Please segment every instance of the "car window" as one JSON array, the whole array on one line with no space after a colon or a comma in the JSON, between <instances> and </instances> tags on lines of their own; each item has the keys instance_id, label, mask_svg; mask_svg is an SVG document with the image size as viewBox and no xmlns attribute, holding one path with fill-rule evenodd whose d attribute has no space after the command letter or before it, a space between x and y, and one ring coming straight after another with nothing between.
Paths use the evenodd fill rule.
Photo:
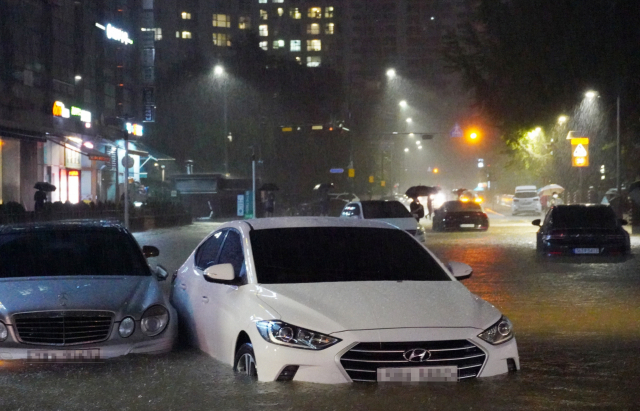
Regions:
<instances>
[{"instance_id":1,"label":"car window","mask_svg":"<svg viewBox=\"0 0 640 411\"><path fill-rule=\"evenodd\" d=\"M395 201L375 201L373 202L363 202L362 205L364 218L370 219L385 218L413 218L411 214L407 208L399 202Z\"/></svg>"},{"instance_id":2,"label":"car window","mask_svg":"<svg viewBox=\"0 0 640 411\"><path fill-rule=\"evenodd\" d=\"M341 216L345 217L358 216L361 214L359 205L354 203L355 204L348 204L343 210L341 214Z\"/></svg>"},{"instance_id":3,"label":"car window","mask_svg":"<svg viewBox=\"0 0 640 411\"><path fill-rule=\"evenodd\" d=\"M433 257L409 235L400 230L357 227L305 227L256 230L251 231L250 235L258 282L264 284L363 281L450 281L449 277Z\"/></svg>"},{"instance_id":4,"label":"car window","mask_svg":"<svg viewBox=\"0 0 640 411\"><path fill-rule=\"evenodd\" d=\"M85 230L68 230L15 233L0 235L0 277L79 276L83 275L96 276L137 276L152 275L138 245L133 238L121 232L98 230Z\"/></svg>"},{"instance_id":5,"label":"car window","mask_svg":"<svg viewBox=\"0 0 640 411\"><path fill-rule=\"evenodd\" d=\"M514 198L519 198L517 199L524 198L531 198L538 197L538 194L535 192L516 192L514 196Z\"/></svg>"},{"instance_id":6,"label":"car window","mask_svg":"<svg viewBox=\"0 0 640 411\"><path fill-rule=\"evenodd\" d=\"M240 234L234 230L229 230L218 260L217 264L231 263L234 269L235 276L240 278L244 262L244 256Z\"/></svg>"},{"instance_id":7,"label":"car window","mask_svg":"<svg viewBox=\"0 0 640 411\"><path fill-rule=\"evenodd\" d=\"M482 212L482 209L480 205L474 202L451 201L445 203L444 206L445 212L456 212L473 211Z\"/></svg>"},{"instance_id":8,"label":"car window","mask_svg":"<svg viewBox=\"0 0 640 411\"><path fill-rule=\"evenodd\" d=\"M617 222L615 214L611 207L559 207L554 210L552 220L553 228L584 228L607 229L612 229L617 227Z\"/></svg>"},{"instance_id":9,"label":"car window","mask_svg":"<svg viewBox=\"0 0 640 411\"><path fill-rule=\"evenodd\" d=\"M197 268L204 270L210 266L215 264L222 244L225 238L226 230L222 230L215 233L200 246L196 252L195 259L195 264Z\"/></svg>"}]
</instances>

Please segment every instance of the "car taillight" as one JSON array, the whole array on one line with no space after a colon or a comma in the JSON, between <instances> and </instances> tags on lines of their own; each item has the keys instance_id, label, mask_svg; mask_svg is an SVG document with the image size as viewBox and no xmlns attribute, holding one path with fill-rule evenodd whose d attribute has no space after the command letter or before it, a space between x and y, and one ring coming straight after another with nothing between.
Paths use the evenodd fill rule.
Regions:
<instances>
[{"instance_id":1,"label":"car taillight","mask_svg":"<svg viewBox=\"0 0 640 411\"><path fill-rule=\"evenodd\" d=\"M563 239L567 237L568 235L567 231L561 230L552 230L546 237L545 235L545 239L549 240L552 239Z\"/></svg>"}]
</instances>

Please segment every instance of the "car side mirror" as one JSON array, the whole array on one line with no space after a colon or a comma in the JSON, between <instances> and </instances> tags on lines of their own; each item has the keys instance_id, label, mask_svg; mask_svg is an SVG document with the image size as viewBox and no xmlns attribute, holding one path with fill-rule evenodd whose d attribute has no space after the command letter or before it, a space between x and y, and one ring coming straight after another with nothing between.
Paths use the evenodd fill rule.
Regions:
<instances>
[{"instance_id":1,"label":"car side mirror","mask_svg":"<svg viewBox=\"0 0 640 411\"><path fill-rule=\"evenodd\" d=\"M452 261L447 264L448 269L454 276L458 281L462 281L472 276L473 271L471 267L465 263L457 262Z\"/></svg>"},{"instance_id":2,"label":"car side mirror","mask_svg":"<svg viewBox=\"0 0 640 411\"><path fill-rule=\"evenodd\" d=\"M153 246L146 245L142 247L142 252L145 257L145 258L156 257L159 255L159 250L157 247Z\"/></svg>"},{"instance_id":3,"label":"car side mirror","mask_svg":"<svg viewBox=\"0 0 640 411\"><path fill-rule=\"evenodd\" d=\"M625 219L618 219L619 224L622 226L628 225L628 221Z\"/></svg>"},{"instance_id":4,"label":"car side mirror","mask_svg":"<svg viewBox=\"0 0 640 411\"><path fill-rule=\"evenodd\" d=\"M232 264L228 263L220 264L213 265L205 269L204 274L208 279L216 281L231 281L235 279L235 274L234 269Z\"/></svg>"},{"instance_id":5,"label":"car side mirror","mask_svg":"<svg viewBox=\"0 0 640 411\"><path fill-rule=\"evenodd\" d=\"M532 221L532 225L537 226L541 226L541 219L536 219Z\"/></svg>"},{"instance_id":6,"label":"car side mirror","mask_svg":"<svg viewBox=\"0 0 640 411\"><path fill-rule=\"evenodd\" d=\"M156 276L157 277L159 281L163 281L167 279L168 275L168 271L162 266L161 265L157 265L155 270Z\"/></svg>"}]
</instances>

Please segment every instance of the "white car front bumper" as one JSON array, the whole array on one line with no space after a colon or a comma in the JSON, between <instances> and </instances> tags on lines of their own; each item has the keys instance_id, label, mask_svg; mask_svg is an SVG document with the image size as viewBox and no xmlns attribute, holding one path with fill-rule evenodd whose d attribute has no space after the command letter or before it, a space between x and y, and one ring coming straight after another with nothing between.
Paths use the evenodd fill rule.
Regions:
<instances>
[{"instance_id":1,"label":"white car front bumper","mask_svg":"<svg viewBox=\"0 0 640 411\"><path fill-rule=\"evenodd\" d=\"M515 338L505 343L494 346L476 337L482 330L469 328L437 329L426 328L394 329L340 332L331 335L343 340L324 350L316 351L286 347L266 342L261 338L252 340L257 363L258 377L260 381L276 381L286 366L299 366L293 380L330 384L351 382L357 378L350 377L355 373L344 369L357 369L357 365L344 367L340 359L359 343L402 342L406 347L421 348L427 346L419 342L467 341L477 346L476 353L484 353L484 362L480 356L481 365L473 371L479 377L487 377L507 373L509 369L508 360L512 360L512 368L520 369L519 357ZM399 367L416 366L418 364L405 361L399 352L399 362L390 362L384 366L390 368ZM419 366L429 366L435 364L427 362L418 363ZM459 368L459 376L463 375L462 368ZM367 371L372 378L375 373ZM452 360L448 365L456 364ZM415 345L407 342L417 342ZM370 363L367 368L372 369Z\"/></svg>"}]
</instances>

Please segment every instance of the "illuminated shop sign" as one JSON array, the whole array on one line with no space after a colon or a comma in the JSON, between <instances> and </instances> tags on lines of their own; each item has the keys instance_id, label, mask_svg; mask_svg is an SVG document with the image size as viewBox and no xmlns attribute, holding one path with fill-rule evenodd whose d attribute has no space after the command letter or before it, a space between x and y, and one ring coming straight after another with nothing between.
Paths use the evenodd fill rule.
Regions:
<instances>
[{"instance_id":1,"label":"illuminated shop sign","mask_svg":"<svg viewBox=\"0 0 640 411\"><path fill-rule=\"evenodd\" d=\"M52 114L55 116L66 118L70 118L72 116L79 117L82 122L90 124L91 123L92 115L89 111L73 106L70 109L65 107L64 102L56 101L53 106Z\"/></svg>"},{"instance_id":2,"label":"illuminated shop sign","mask_svg":"<svg viewBox=\"0 0 640 411\"><path fill-rule=\"evenodd\" d=\"M136 136L142 136L143 134L143 126L138 124L126 123L126 129L128 133L133 135Z\"/></svg>"},{"instance_id":3,"label":"illuminated shop sign","mask_svg":"<svg viewBox=\"0 0 640 411\"><path fill-rule=\"evenodd\" d=\"M71 170L68 172L68 176L79 176L79 171L75 170Z\"/></svg>"},{"instance_id":4,"label":"illuminated shop sign","mask_svg":"<svg viewBox=\"0 0 640 411\"><path fill-rule=\"evenodd\" d=\"M133 44L133 40L130 39L128 33L125 31L109 24L108 23L106 27L98 23L95 23L96 27L102 30L106 31L106 35L108 39L119 41L124 44Z\"/></svg>"}]
</instances>

